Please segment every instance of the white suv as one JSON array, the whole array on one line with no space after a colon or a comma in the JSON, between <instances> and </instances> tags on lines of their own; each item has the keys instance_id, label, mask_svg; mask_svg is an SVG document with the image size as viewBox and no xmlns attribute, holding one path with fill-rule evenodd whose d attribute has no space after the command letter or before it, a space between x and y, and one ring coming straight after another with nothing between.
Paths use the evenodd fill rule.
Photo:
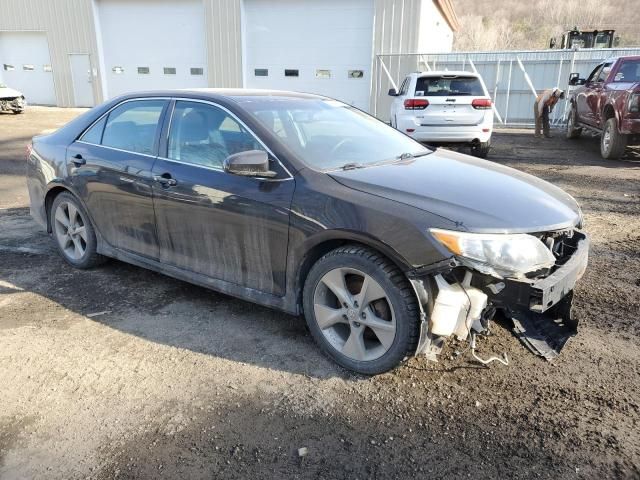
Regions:
<instances>
[{"instance_id":1,"label":"white suv","mask_svg":"<svg viewBox=\"0 0 640 480\"><path fill-rule=\"evenodd\" d=\"M392 103L390 119L392 126L422 143L431 144L469 144L473 155L484 158L488 155L493 127L492 101L480 76L473 73L461 71L433 71L411 73L404 80L398 93L395 89L389 89L389 95L396 97Z\"/></svg>"}]
</instances>

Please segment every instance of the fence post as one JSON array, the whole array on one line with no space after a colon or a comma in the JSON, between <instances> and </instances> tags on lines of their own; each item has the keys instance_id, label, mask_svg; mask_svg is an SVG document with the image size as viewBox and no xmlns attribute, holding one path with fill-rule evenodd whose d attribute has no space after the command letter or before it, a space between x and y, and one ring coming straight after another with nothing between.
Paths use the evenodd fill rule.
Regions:
<instances>
[{"instance_id":1,"label":"fence post","mask_svg":"<svg viewBox=\"0 0 640 480\"><path fill-rule=\"evenodd\" d=\"M469 58L469 63L472 68L473 72L478 75L478 78L482 85L485 91L487 91L486 85L482 77L476 68L475 64L471 58ZM491 106L495 116L496 116L500 123L504 123L499 113L496 108L495 103Z\"/></svg>"},{"instance_id":2,"label":"fence post","mask_svg":"<svg viewBox=\"0 0 640 480\"><path fill-rule=\"evenodd\" d=\"M511 58L509 65L509 71L507 88L506 99L505 112L505 116L504 120L506 125L508 125L509 106L511 87L512 73L513 61Z\"/></svg>"}]
</instances>

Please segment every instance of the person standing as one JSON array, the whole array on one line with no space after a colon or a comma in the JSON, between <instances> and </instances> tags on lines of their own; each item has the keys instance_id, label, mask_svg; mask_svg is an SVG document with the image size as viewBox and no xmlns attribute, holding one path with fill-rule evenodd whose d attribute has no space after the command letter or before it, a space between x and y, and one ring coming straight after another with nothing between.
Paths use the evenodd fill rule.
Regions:
<instances>
[{"instance_id":1,"label":"person standing","mask_svg":"<svg viewBox=\"0 0 640 480\"><path fill-rule=\"evenodd\" d=\"M539 138L542 132L546 138L551 138L550 129L550 122L549 118L554 106L556 105L559 100L565 97L564 91L556 87L552 89L548 89L539 94L534 103L535 133L535 137Z\"/></svg>"}]
</instances>

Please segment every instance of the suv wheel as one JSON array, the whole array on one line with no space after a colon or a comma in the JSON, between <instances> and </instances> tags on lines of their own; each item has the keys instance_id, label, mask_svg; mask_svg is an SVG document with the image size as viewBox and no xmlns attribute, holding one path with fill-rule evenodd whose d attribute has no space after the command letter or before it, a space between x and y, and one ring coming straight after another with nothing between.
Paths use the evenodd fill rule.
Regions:
<instances>
[{"instance_id":1,"label":"suv wheel","mask_svg":"<svg viewBox=\"0 0 640 480\"><path fill-rule=\"evenodd\" d=\"M323 352L344 368L363 374L371 375L385 372L395 367L416 350L419 334L419 310L414 291L403 273L393 264L379 253L364 247L352 245L338 248L325 255L313 266L306 280L303 295L303 304L306 321L313 336Z\"/></svg>"},{"instance_id":2,"label":"suv wheel","mask_svg":"<svg viewBox=\"0 0 640 480\"><path fill-rule=\"evenodd\" d=\"M580 137L582 133L582 128L576 127L577 115L575 105L572 105L569 111L569 115L567 120L566 135L566 139L575 139Z\"/></svg>"},{"instance_id":3,"label":"suv wheel","mask_svg":"<svg viewBox=\"0 0 640 480\"><path fill-rule=\"evenodd\" d=\"M474 143L471 147L471 154L476 157L486 159L489 153L490 149L490 142L480 142Z\"/></svg>"},{"instance_id":4,"label":"suv wheel","mask_svg":"<svg viewBox=\"0 0 640 480\"><path fill-rule=\"evenodd\" d=\"M626 135L622 135L618 131L616 119L612 117L606 121L601 137L601 154L604 159L619 159L624 153L626 147L627 139Z\"/></svg>"},{"instance_id":5,"label":"suv wheel","mask_svg":"<svg viewBox=\"0 0 640 480\"><path fill-rule=\"evenodd\" d=\"M77 268L85 269L93 267L104 262L105 258L96 251L97 244L95 232L87 214L75 197L68 193L64 192L56 197L52 204L50 214L52 233L58 247L59 252L67 263Z\"/></svg>"}]
</instances>

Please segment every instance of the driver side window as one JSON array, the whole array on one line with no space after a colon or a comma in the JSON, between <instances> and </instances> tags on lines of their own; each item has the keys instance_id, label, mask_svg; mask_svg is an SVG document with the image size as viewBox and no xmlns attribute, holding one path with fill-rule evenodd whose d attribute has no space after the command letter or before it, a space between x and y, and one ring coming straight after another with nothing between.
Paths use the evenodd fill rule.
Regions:
<instances>
[{"instance_id":1,"label":"driver side window","mask_svg":"<svg viewBox=\"0 0 640 480\"><path fill-rule=\"evenodd\" d=\"M595 82L603 66L603 64L600 64L593 70L587 79L587 82Z\"/></svg>"},{"instance_id":2,"label":"driver side window","mask_svg":"<svg viewBox=\"0 0 640 480\"><path fill-rule=\"evenodd\" d=\"M597 77L596 82L604 82L607 78L610 72L611 68L611 63L607 63L605 64L604 64L602 69L599 72Z\"/></svg>"},{"instance_id":3,"label":"driver side window","mask_svg":"<svg viewBox=\"0 0 640 480\"><path fill-rule=\"evenodd\" d=\"M400 88L399 95L402 96L406 95L406 94L408 91L410 82L410 78L408 77L406 77L403 82Z\"/></svg>"},{"instance_id":4,"label":"driver side window","mask_svg":"<svg viewBox=\"0 0 640 480\"><path fill-rule=\"evenodd\" d=\"M209 104L187 101L176 101L173 113L169 135L168 158L186 163L204 166L222 170L224 160L230 155L244 151L264 149L251 133L246 130L235 118L222 109Z\"/></svg>"}]
</instances>

